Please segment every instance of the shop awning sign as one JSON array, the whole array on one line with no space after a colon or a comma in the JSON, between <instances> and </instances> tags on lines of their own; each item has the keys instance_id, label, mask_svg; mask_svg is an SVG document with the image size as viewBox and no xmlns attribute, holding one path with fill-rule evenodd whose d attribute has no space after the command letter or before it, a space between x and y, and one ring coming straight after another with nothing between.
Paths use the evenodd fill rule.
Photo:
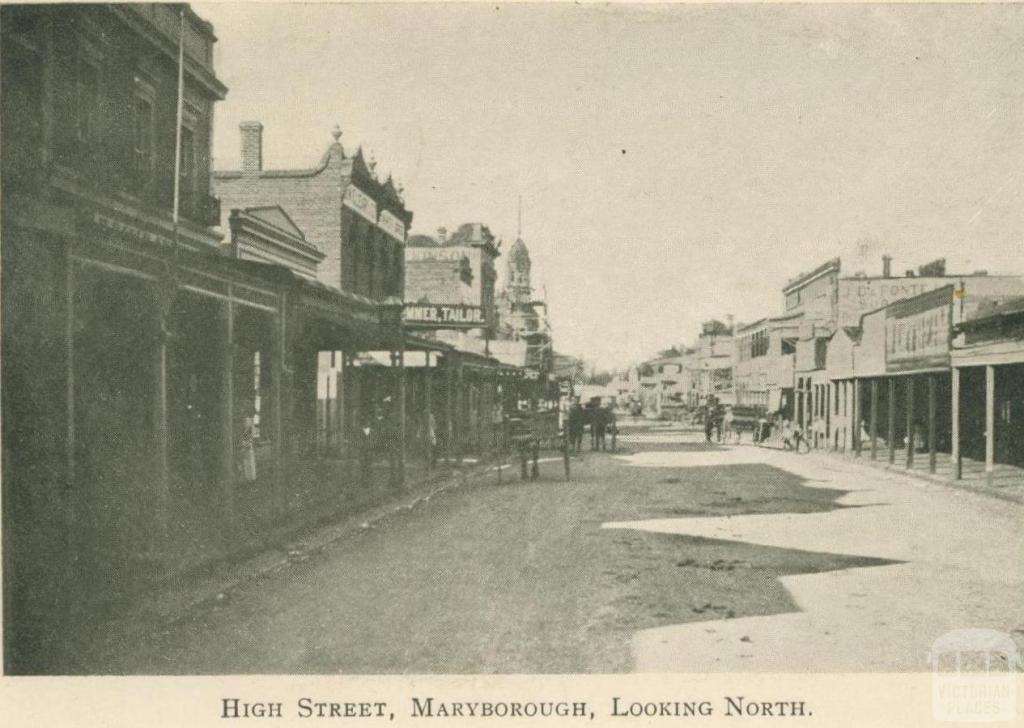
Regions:
<instances>
[{"instance_id":1,"label":"shop awning sign","mask_svg":"<svg viewBox=\"0 0 1024 728\"><path fill-rule=\"evenodd\" d=\"M481 306L458 304L442 304L408 303L404 305L403 316L404 323L409 327L429 329L466 329L483 328L486 324Z\"/></svg>"}]
</instances>

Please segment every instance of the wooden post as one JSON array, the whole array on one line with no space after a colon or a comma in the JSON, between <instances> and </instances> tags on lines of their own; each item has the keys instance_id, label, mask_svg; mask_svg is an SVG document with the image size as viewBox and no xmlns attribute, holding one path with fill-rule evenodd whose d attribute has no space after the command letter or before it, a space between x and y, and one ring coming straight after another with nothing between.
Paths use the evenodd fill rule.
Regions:
<instances>
[{"instance_id":1,"label":"wooden post","mask_svg":"<svg viewBox=\"0 0 1024 728\"><path fill-rule=\"evenodd\" d=\"M455 447L455 458L457 463L461 465L463 455L462 448L462 440L464 432L467 405L466 400L464 382L464 363L460 357L457 367L456 376L456 411L455 436L457 440Z\"/></svg>"},{"instance_id":2,"label":"wooden post","mask_svg":"<svg viewBox=\"0 0 1024 728\"><path fill-rule=\"evenodd\" d=\"M286 336L285 326L286 306L283 293L278 314L275 318L276 327L274 343L272 350L273 361L271 372L273 392L275 476L273 486L273 498L275 515L279 518L284 518L287 510L286 487L286 475L287 469L285 439L285 418L284 414L285 398L283 390L285 381L284 373L286 358L285 348Z\"/></svg>"},{"instance_id":3,"label":"wooden post","mask_svg":"<svg viewBox=\"0 0 1024 728\"><path fill-rule=\"evenodd\" d=\"M954 478L958 480L962 478L962 459L960 447L960 371L959 367L952 367L951 372L951 387L952 391L951 402L951 456L954 474Z\"/></svg>"},{"instance_id":4,"label":"wooden post","mask_svg":"<svg viewBox=\"0 0 1024 728\"><path fill-rule=\"evenodd\" d=\"M339 351L340 359L339 364L335 376L335 392L336 402L334 408L335 412L334 421L334 427L337 456L340 458L344 450L345 428L344 418L345 412L345 406L344 355Z\"/></svg>"},{"instance_id":5,"label":"wooden post","mask_svg":"<svg viewBox=\"0 0 1024 728\"><path fill-rule=\"evenodd\" d=\"M890 377L888 381L888 395L887 408L888 412L887 425L887 432L889 463L894 465L895 459L895 401L896 397L895 388L896 382L895 377Z\"/></svg>"},{"instance_id":6,"label":"wooden post","mask_svg":"<svg viewBox=\"0 0 1024 728\"><path fill-rule=\"evenodd\" d=\"M878 399L879 395L878 390L878 378L871 378L870 405L870 436L871 440L870 447L870 454L871 460L877 460L877 439Z\"/></svg>"},{"instance_id":7,"label":"wooden post","mask_svg":"<svg viewBox=\"0 0 1024 728\"><path fill-rule=\"evenodd\" d=\"M66 400L65 405L66 426L65 431L65 480L62 488L64 525L67 530L66 550L63 555L62 564L52 564L54 569L62 567L61 581L69 593L76 593L83 588L83 572L79 563L82 547L81 522L85 490L77 480L76 410L75 323L75 297L74 262L72 256L72 242L66 244L65 267L65 312L64 329L66 362L65 379ZM52 618L59 626L59 631L68 634L79 627L81 605L73 598L58 599ZM160 509L160 490L159 481L156 485L157 505L156 543L152 547L156 557L162 556L165 539L160 536L159 524L168 522L160 517L166 513ZM4 595L4 606L8 607L14 581L12 579ZM48 624L51 614L35 614L41 624ZM6 516L14 511L5 503L5 527L8 523ZM57 644L66 645L68 640L56 639ZM22 555L21 564L27 563Z\"/></svg>"},{"instance_id":8,"label":"wooden post","mask_svg":"<svg viewBox=\"0 0 1024 728\"><path fill-rule=\"evenodd\" d=\"M398 427L397 431L398 445L396 466L397 470L397 485L405 485L406 445L407 430L406 423L406 383L404 362L405 346L404 330L399 322L398 337L397 368L396 374L397 382Z\"/></svg>"},{"instance_id":9,"label":"wooden post","mask_svg":"<svg viewBox=\"0 0 1024 728\"><path fill-rule=\"evenodd\" d=\"M913 375L906 376L906 436L907 440L906 451L906 468L909 469L913 467L914 453L915 424L914 413L914 380Z\"/></svg>"},{"instance_id":10,"label":"wooden post","mask_svg":"<svg viewBox=\"0 0 1024 728\"><path fill-rule=\"evenodd\" d=\"M400 366L399 352L396 348L390 352L390 368L392 404L387 415L387 425L390 429L391 440L388 444L389 481L391 485L399 485L402 481L402 477L399 473L404 451L404 426L403 407L404 391L400 384L399 372Z\"/></svg>"},{"instance_id":11,"label":"wooden post","mask_svg":"<svg viewBox=\"0 0 1024 728\"><path fill-rule=\"evenodd\" d=\"M446 440L445 457L446 465L454 456L454 439L455 435L454 420L454 404L453 400L454 380L454 371L455 367L454 358L454 352L450 350L444 356L445 363L446 377L445 403L446 411L446 428L447 436Z\"/></svg>"},{"instance_id":12,"label":"wooden post","mask_svg":"<svg viewBox=\"0 0 1024 728\"><path fill-rule=\"evenodd\" d=\"M230 554L234 546L235 515L234 496L236 450L234 419L234 403L233 370L235 349L234 338L234 305L230 286L229 297L223 308L225 323L225 338L222 357L222 374L223 380L221 418L223 444L221 470L222 515L224 520L224 551Z\"/></svg>"},{"instance_id":13,"label":"wooden post","mask_svg":"<svg viewBox=\"0 0 1024 728\"><path fill-rule=\"evenodd\" d=\"M430 434L428 428L433 409L432 392L431 359L431 353L428 349L425 353L425 366L423 371L424 403L424 410L423 431L425 436L425 440L427 459L426 463L428 468L432 467L433 454L435 445L430 442ZM435 421L435 431L436 429L436 419ZM434 435L436 439L436 430Z\"/></svg>"},{"instance_id":14,"label":"wooden post","mask_svg":"<svg viewBox=\"0 0 1024 728\"><path fill-rule=\"evenodd\" d=\"M156 460L155 466L156 524L156 545L153 554L169 569L170 545L170 481L168 407L168 348L170 336L170 319L177 292L177 286L169 270L158 280L156 289L158 337L155 353L156 380L155 385L156 391L154 421Z\"/></svg>"},{"instance_id":15,"label":"wooden post","mask_svg":"<svg viewBox=\"0 0 1024 728\"><path fill-rule=\"evenodd\" d=\"M927 379L928 387L928 437L929 459L929 473L936 473L936 406L936 375L930 374Z\"/></svg>"},{"instance_id":16,"label":"wooden post","mask_svg":"<svg viewBox=\"0 0 1024 728\"><path fill-rule=\"evenodd\" d=\"M323 455L329 455L331 449L333 436L333 413L331 390L332 392L330 369L325 377L324 422L324 446ZM331 351L331 363L333 367L334 354ZM319 386L319 370L317 376L317 381Z\"/></svg>"},{"instance_id":17,"label":"wooden post","mask_svg":"<svg viewBox=\"0 0 1024 728\"><path fill-rule=\"evenodd\" d=\"M862 450L860 419L861 379L854 379L853 384L852 418L853 430L853 439L856 457L860 457Z\"/></svg>"},{"instance_id":18,"label":"wooden post","mask_svg":"<svg viewBox=\"0 0 1024 728\"><path fill-rule=\"evenodd\" d=\"M350 379L352 375L351 358L347 352L341 351L341 369L339 375L339 390L342 394L340 417L341 452L343 459L351 455L347 446L352 440L353 427L351 422L352 396Z\"/></svg>"},{"instance_id":19,"label":"wooden post","mask_svg":"<svg viewBox=\"0 0 1024 728\"><path fill-rule=\"evenodd\" d=\"M987 483L991 486L994 470L995 436L995 369L993 365L987 365L985 370L985 470Z\"/></svg>"}]
</instances>

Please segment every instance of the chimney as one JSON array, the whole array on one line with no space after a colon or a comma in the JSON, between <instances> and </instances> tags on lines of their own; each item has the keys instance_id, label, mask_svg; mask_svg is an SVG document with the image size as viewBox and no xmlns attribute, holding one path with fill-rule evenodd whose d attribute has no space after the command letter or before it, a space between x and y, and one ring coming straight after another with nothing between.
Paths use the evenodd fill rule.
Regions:
<instances>
[{"instance_id":1,"label":"chimney","mask_svg":"<svg viewBox=\"0 0 1024 728\"><path fill-rule=\"evenodd\" d=\"M882 258L882 274L883 278L891 278L891 269L892 257L889 255L884 255Z\"/></svg>"},{"instance_id":2,"label":"chimney","mask_svg":"<svg viewBox=\"0 0 1024 728\"><path fill-rule=\"evenodd\" d=\"M437 236L438 240L441 245L445 245L447 240L447 229L444 227L439 227L437 230Z\"/></svg>"},{"instance_id":3,"label":"chimney","mask_svg":"<svg viewBox=\"0 0 1024 728\"><path fill-rule=\"evenodd\" d=\"M240 123L241 141L241 150L242 172L247 173L254 173L262 171L262 137L263 125L257 121L248 121Z\"/></svg>"}]
</instances>

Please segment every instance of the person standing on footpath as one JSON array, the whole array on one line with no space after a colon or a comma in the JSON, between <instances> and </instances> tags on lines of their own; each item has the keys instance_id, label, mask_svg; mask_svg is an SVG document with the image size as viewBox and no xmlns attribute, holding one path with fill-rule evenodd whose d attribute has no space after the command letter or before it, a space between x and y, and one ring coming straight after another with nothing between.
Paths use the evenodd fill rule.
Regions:
<instances>
[{"instance_id":1,"label":"person standing on footpath","mask_svg":"<svg viewBox=\"0 0 1024 728\"><path fill-rule=\"evenodd\" d=\"M602 406L596 406L593 412L593 424L592 426L594 434L593 449L596 451L605 451L605 437L607 425L607 416L606 409Z\"/></svg>"},{"instance_id":2,"label":"person standing on footpath","mask_svg":"<svg viewBox=\"0 0 1024 728\"><path fill-rule=\"evenodd\" d=\"M570 442L570 448L578 455L581 449L584 426L584 413L578 399L574 399L569 411L568 418L568 426Z\"/></svg>"}]
</instances>

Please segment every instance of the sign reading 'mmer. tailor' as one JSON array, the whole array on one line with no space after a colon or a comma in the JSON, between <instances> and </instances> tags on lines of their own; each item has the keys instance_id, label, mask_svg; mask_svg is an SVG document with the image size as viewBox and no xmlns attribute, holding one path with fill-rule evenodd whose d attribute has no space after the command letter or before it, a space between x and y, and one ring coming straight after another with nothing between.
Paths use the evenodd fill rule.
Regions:
<instances>
[{"instance_id":1,"label":"sign reading 'mmer. tailor'","mask_svg":"<svg viewBox=\"0 0 1024 728\"><path fill-rule=\"evenodd\" d=\"M406 324L427 328L472 328L483 327L485 323L482 308L478 306L455 304L437 304L411 303L404 306L404 320Z\"/></svg>"}]
</instances>

